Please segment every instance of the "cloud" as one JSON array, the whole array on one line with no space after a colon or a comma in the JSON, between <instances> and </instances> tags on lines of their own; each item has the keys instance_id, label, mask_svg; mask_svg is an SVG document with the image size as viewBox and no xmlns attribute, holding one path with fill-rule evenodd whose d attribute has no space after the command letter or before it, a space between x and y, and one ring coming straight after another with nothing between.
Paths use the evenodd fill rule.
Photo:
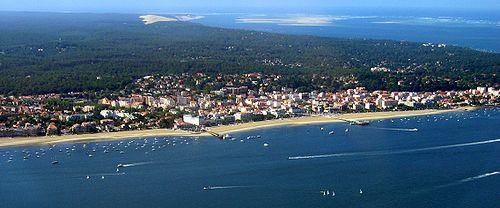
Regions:
<instances>
[{"instance_id":1,"label":"cloud","mask_svg":"<svg viewBox=\"0 0 500 208\"><path fill-rule=\"evenodd\" d=\"M380 24L401 24L401 22L397 21L379 21L377 22L373 22L371 23Z\"/></svg>"}]
</instances>

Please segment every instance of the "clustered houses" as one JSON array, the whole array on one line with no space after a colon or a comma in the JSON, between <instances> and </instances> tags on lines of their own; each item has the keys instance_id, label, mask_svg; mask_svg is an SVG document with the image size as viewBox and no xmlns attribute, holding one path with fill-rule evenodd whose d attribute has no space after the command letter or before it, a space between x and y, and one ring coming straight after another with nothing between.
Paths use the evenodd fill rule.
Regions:
<instances>
[{"instance_id":1,"label":"clustered houses","mask_svg":"<svg viewBox=\"0 0 500 208\"><path fill-rule=\"evenodd\" d=\"M362 87L339 91L323 91L301 92L296 89L279 86L280 75L265 75L256 73L239 75L209 75L197 73L166 76L147 76L139 79L119 92L93 94L89 92L24 96L0 96L0 137L30 136L87 133L160 128L177 128L197 131L206 126L225 125L234 123L290 117L348 112L356 112L398 110L434 108L448 108L467 105L499 105L500 91L492 87L484 87L463 91L407 92L369 91Z\"/></svg>"}]
</instances>

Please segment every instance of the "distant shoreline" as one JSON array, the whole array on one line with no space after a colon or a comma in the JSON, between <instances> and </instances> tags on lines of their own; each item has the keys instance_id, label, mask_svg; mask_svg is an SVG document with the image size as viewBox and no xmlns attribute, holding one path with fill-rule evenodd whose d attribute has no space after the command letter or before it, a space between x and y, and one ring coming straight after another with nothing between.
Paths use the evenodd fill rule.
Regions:
<instances>
[{"instance_id":1,"label":"distant shoreline","mask_svg":"<svg viewBox=\"0 0 500 208\"><path fill-rule=\"evenodd\" d=\"M103 133L76 135L70 135L43 137L28 137L6 138L0 138L0 148L22 146L48 145L62 143L76 143L91 142L110 141L143 137L166 136L192 137L205 136L211 136L207 133L196 133L178 130L164 129L156 129L152 130L147 130L127 131ZM298 118L280 119L254 122L232 125L212 127L208 130L221 134L227 134L244 131L248 131L256 129L282 126L289 125L301 125L327 123L345 122L334 117L322 116L307 116ZM396 118L416 116L431 115L464 110L476 110L476 107L462 107L453 109L439 110L432 109L428 110L399 111L377 112L341 114L335 117L344 119L361 120L372 120Z\"/></svg>"}]
</instances>

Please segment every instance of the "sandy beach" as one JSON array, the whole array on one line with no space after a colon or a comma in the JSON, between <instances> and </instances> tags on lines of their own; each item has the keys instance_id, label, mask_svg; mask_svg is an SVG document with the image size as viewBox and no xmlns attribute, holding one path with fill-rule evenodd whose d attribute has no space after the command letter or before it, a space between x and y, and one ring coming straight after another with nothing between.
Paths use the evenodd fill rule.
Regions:
<instances>
[{"instance_id":1,"label":"sandy beach","mask_svg":"<svg viewBox=\"0 0 500 208\"><path fill-rule=\"evenodd\" d=\"M295 118L272 120L257 122L253 122L235 125L213 127L208 130L221 134L227 134L242 131L246 131L261 128L266 128L287 125L299 125L325 123L340 122L345 122L337 118L352 120L373 120L406 117L428 115L437 114L455 111L468 110L474 110L474 108L460 108L445 110L426 110L404 111L378 112L341 114L334 116L311 116ZM5 147L39 145L47 145L61 143L76 143L87 142L108 141L126 139L145 137L164 136L182 136L186 137L201 136L210 136L206 133L195 133L177 130L163 129L156 129L154 130L126 131L120 132L101 133L78 135L69 135L45 137L28 137L6 138L0 138L0 148Z\"/></svg>"}]
</instances>

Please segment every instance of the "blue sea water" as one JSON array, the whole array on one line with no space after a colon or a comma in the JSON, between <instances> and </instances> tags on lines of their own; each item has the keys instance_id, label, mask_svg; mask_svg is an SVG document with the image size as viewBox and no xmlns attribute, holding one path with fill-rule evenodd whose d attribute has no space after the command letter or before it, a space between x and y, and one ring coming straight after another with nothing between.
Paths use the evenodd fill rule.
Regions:
<instances>
[{"instance_id":1,"label":"blue sea water","mask_svg":"<svg viewBox=\"0 0 500 208\"><path fill-rule=\"evenodd\" d=\"M51 208L74 207L310 207L499 207L500 181L500 108L467 112L456 112L436 115L371 121L370 126L356 126L340 123L274 127L235 133L237 139L222 141L209 137L192 138L154 137L120 141L77 144L60 144L53 146L21 147L0 149L0 208L43 207ZM262 138L246 139L257 134ZM331 195L324 196L322 192L327 190ZM117 164L124 165L117 171ZM60 164L51 164L56 159Z\"/></svg>"},{"instance_id":2,"label":"blue sea water","mask_svg":"<svg viewBox=\"0 0 500 208\"><path fill-rule=\"evenodd\" d=\"M244 11L233 13L220 13L198 12L205 18L194 21L211 26L293 34L351 38L385 39L421 42L441 43L466 47L485 51L500 52L500 12L493 10L489 11L479 10L408 9L389 9L385 8L355 9L327 9L299 10L295 11L285 10L260 10ZM321 24L317 24L317 18L323 18ZM308 18L301 21L300 18Z\"/></svg>"}]
</instances>

